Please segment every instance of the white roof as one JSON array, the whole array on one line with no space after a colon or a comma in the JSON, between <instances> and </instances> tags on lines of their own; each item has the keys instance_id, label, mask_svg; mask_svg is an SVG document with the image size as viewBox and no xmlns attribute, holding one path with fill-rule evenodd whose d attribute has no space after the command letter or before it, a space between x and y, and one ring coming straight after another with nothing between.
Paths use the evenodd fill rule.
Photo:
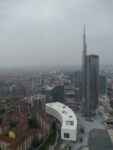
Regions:
<instances>
[{"instance_id":1,"label":"white roof","mask_svg":"<svg viewBox=\"0 0 113 150\"><path fill-rule=\"evenodd\" d=\"M52 90L54 88L51 86L46 86L44 87L48 90Z\"/></svg>"},{"instance_id":2,"label":"white roof","mask_svg":"<svg viewBox=\"0 0 113 150\"><path fill-rule=\"evenodd\" d=\"M63 130L64 129L76 129L77 127L77 119L75 113L67 106L59 102L56 102L52 103L48 103L45 105L53 109L59 113L62 119L63 120L58 120L61 122Z\"/></svg>"}]
</instances>

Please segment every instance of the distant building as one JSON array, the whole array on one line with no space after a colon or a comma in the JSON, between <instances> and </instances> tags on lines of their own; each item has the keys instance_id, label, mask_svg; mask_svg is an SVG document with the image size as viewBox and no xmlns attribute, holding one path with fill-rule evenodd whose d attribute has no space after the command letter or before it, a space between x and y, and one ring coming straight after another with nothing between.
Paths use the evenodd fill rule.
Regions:
<instances>
[{"instance_id":1,"label":"distant building","mask_svg":"<svg viewBox=\"0 0 113 150\"><path fill-rule=\"evenodd\" d=\"M76 97L75 92L75 87L72 85L68 85L70 86L65 86L64 92L65 94L65 102L62 103L66 104L69 108L70 107L74 112L76 108L75 103L76 99L74 98Z\"/></svg>"},{"instance_id":2,"label":"distant building","mask_svg":"<svg viewBox=\"0 0 113 150\"><path fill-rule=\"evenodd\" d=\"M46 98L46 103L53 102L55 102L60 101L60 102L64 100L64 85L62 84L57 84L59 85L49 86L43 87L46 89L43 89L43 93L45 94Z\"/></svg>"},{"instance_id":3,"label":"distant building","mask_svg":"<svg viewBox=\"0 0 113 150\"><path fill-rule=\"evenodd\" d=\"M28 102L26 103L31 104L33 110L34 109L39 109L44 110L45 108L45 96L41 94L36 94L38 95L35 95L27 97L24 98L25 102Z\"/></svg>"},{"instance_id":4,"label":"distant building","mask_svg":"<svg viewBox=\"0 0 113 150\"><path fill-rule=\"evenodd\" d=\"M17 102L14 108L14 112L17 113L23 113L30 114L32 110L32 105L29 103L24 102L26 101L19 101L21 102Z\"/></svg>"},{"instance_id":5,"label":"distant building","mask_svg":"<svg viewBox=\"0 0 113 150\"><path fill-rule=\"evenodd\" d=\"M26 96L29 96L33 94L33 79L31 78L27 79L24 81L24 86L26 94Z\"/></svg>"},{"instance_id":6,"label":"distant building","mask_svg":"<svg viewBox=\"0 0 113 150\"><path fill-rule=\"evenodd\" d=\"M107 93L110 99L110 102L113 103L113 80L111 79L107 79Z\"/></svg>"},{"instance_id":7,"label":"distant building","mask_svg":"<svg viewBox=\"0 0 113 150\"><path fill-rule=\"evenodd\" d=\"M15 104L14 111L16 113L23 113L30 114L33 109L38 109L45 110L45 96L41 94L36 95L30 96L24 98L24 100L20 101L19 101Z\"/></svg>"},{"instance_id":8,"label":"distant building","mask_svg":"<svg viewBox=\"0 0 113 150\"><path fill-rule=\"evenodd\" d=\"M57 85L53 88L52 96L53 98L53 102L59 102L57 101L62 102L64 99L64 85L59 85L61 84Z\"/></svg>"},{"instance_id":9,"label":"distant building","mask_svg":"<svg viewBox=\"0 0 113 150\"><path fill-rule=\"evenodd\" d=\"M99 95L106 95L107 93L107 77L104 75L100 75L99 78Z\"/></svg>"},{"instance_id":10,"label":"distant building","mask_svg":"<svg viewBox=\"0 0 113 150\"><path fill-rule=\"evenodd\" d=\"M46 103L53 102L52 91L53 93L53 87L47 86L43 89L43 90L46 97Z\"/></svg>"},{"instance_id":11,"label":"distant building","mask_svg":"<svg viewBox=\"0 0 113 150\"><path fill-rule=\"evenodd\" d=\"M68 78L69 78L71 84L74 84L74 81L75 77L73 72L71 73L70 73Z\"/></svg>"}]
</instances>

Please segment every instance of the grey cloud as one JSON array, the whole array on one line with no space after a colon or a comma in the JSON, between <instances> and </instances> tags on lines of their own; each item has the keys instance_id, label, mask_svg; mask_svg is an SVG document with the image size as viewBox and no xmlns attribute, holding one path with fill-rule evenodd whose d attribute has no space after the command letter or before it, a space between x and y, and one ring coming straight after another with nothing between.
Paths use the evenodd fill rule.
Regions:
<instances>
[{"instance_id":1,"label":"grey cloud","mask_svg":"<svg viewBox=\"0 0 113 150\"><path fill-rule=\"evenodd\" d=\"M38 0L1 0L0 3L0 66L4 66L11 65L9 66L36 65L48 65L60 65L81 64L82 46L82 40L83 24L86 23L87 40L88 48L88 53L97 53L101 59L101 63L112 63L112 56L111 58L113 43L112 45L113 37L113 32L112 28L113 24L112 17L113 13L112 8L113 4L112 0L84 0L86 1L81 0L77 1L73 0Z\"/></svg>"}]
</instances>

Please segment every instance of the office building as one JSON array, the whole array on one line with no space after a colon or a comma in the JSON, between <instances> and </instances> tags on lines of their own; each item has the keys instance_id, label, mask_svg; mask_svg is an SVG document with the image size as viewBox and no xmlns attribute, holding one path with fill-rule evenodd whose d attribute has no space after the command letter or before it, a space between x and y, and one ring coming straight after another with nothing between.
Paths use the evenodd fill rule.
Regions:
<instances>
[{"instance_id":1,"label":"office building","mask_svg":"<svg viewBox=\"0 0 113 150\"><path fill-rule=\"evenodd\" d=\"M87 81L86 79L87 83L87 95L86 93L87 97L87 107L86 111L87 109L86 113L87 117L90 117L95 114L95 109L96 109L98 105L99 91L99 58L98 56L93 54L94 55L91 55L87 56Z\"/></svg>"},{"instance_id":2,"label":"office building","mask_svg":"<svg viewBox=\"0 0 113 150\"><path fill-rule=\"evenodd\" d=\"M59 102L56 102L52 103L47 103L45 107L46 108L46 112L55 118L60 121L61 125L61 139L63 140L72 141L76 141L77 139L77 120L76 115L70 108L63 104Z\"/></svg>"},{"instance_id":3,"label":"office building","mask_svg":"<svg viewBox=\"0 0 113 150\"><path fill-rule=\"evenodd\" d=\"M52 95L53 99L53 102L58 102L56 101L62 102L64 99L64 85L60 84L56 85L53 89Z\"/></svg>"},{"instance_id":4,"label":"office building","mask_svg":"<svg viewBox=\"0 0 113 150\"><path fill-rule=\"evenodd\" d=\"M86 43L85 29L84 28L83 43L83 66L82 70L83 76L83 85L82 102L82 111L83 115L87 117L88 119L92 118L90 117L95 114L95 109L97 108L98 104L99 88L99 56L98 56L94 54L90 55L86 55L87 50Z\"/></svg>"},{"instance_id":5,"label":"office building","mask_svg":"<svg viewBox=\"0 0 113 150\"><path fill-rule=\"evenodd\" d=\"M46 103L55 102L60 101L61 103L64 99L64 85L62 84L57 84L59 85L47 86L43 88L43 92L45 95L46 99Z\"/></svg>"}]
</instances>

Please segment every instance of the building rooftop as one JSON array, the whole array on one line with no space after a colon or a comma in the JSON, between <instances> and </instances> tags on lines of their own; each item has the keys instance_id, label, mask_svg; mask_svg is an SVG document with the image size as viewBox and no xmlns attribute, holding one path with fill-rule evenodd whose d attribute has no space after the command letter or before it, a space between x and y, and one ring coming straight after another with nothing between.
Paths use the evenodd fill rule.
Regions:
<instances>
[{"instance_id":1,"label":"building rooftop","mask_svg":"<svg viewBox=\"0 0 113 150\"><path fill-rule=\"evenodd\" d=\"M39 134L43 135L46 131L42 129L31 129L29 130L22 135L21 137L14 141L12 141L14 142L10 144L9 148L14 149L15 150L19 145L20 147L20 144L24 143L25 140L34 134ZM10 140L12 140L11 137Z\"/></svg>"},{"instance_id":2,"label":"building rooftop","mask_svg":"<svg viewBox=\"0 0 113 150\"><path fill-rule=\"evenodd\" d=\"M49 103L45 105L49 107L50 107L56 111L60 114L60 117L58 118L62 125L62 128L67 129L76 129L77 127L77 119L75 114L70 108L63 104L59 102L54 102L56 103Z\"/></svg>"},{"instance_id":3,"label":"building rooftop","mask_svg":"<svg viewBox=\"0 0 113 150\"><path fill-rule=\"evenodd\" d=\"M0 141L3 141L9 143L13 143L14 141L14 139L10 138L7 136L0 136Z\"/></svg>"},{"instance_id":4,"label":"building rooftop","mask_svg":"<svg viewBox=\"0 0 113 150\"><path fill-rule=\"evenodd\" d=\"M36 109L32 111L33 114L37 114L37 113L46 121L44 122L48 122L47 123L52 121L52 117L50 117L47 113L42 110L38 109L39 110Z\"/></svg>"}]
</instances>

